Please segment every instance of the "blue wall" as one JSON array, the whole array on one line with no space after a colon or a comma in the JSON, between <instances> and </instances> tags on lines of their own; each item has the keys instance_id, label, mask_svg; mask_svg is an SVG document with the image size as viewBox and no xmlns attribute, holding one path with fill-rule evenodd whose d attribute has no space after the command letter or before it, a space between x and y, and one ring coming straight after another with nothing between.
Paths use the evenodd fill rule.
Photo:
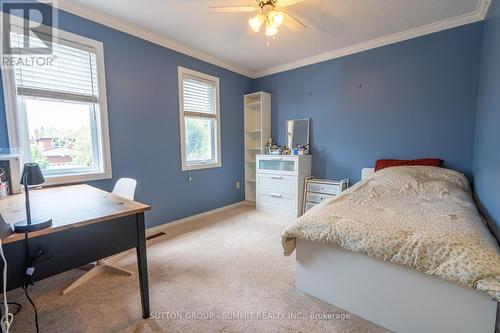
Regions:
<instances>
[{"instance_id":1,"label":"blue wall","mask_svg":"<svg viewBox=\"0 0 500 333\"><path fill-rule=\"evenodd\" d=\"M137 200L152 205L152 211L146 214L146 222L149 227L244 200L244 189L235 189L235 182L244 180L243 127L243 95L250 92L252 80L248 78L146 41L65 12L60 11L59 16L60 29L104 42L109 121L113 172L113 180L96 181L91 184L110 191L119 177L130 177L138 179ZM187 182L187 174L181 171L179 136L179 114L177 69L179 65L219 77L221 88L222 168L192 171L193 182ZM0 108L0 147L7 147L3 102Z\"/></svg>"},{"instance_id":2,"label":"blue wall","mask_svg":"<svg viewBox=\"0 0 500 333\"><path fill-rule=\"evenodd\" d=\"M438 157L444 159L447 166L471 175L481 43L482 23L476 23L352 55L268 76L255 81L253 90L262 90L272 93L272 136L279 143L284 144L285 120L308 117L312 119L313 176L337 179L348 178L354 181L359 180L361 168L373 166L376 160L382 158L405 158Z\"/></svg>"},{"instance_id":3,"label":"blue wall","mask_svg":"<svg viewBox=\"0 0 500 333\"><path fill-rule=\"evenodd\" d=\"M488 220L491 229L500 241L500 1L495 0L490 8L484 27L481 70L479 92L475 148L474 155L474 178L476 199L483 214Z\"/></svg>"},{"instance_id":4,"label":"blue wall","mask_svg":"<svg viewBox=\"0 0 500 333\"><path fill-rule=\"evenodd\" d=\"M113 179L91 183L109 191L119 177L132 177L139 180L137 199L151 205L153 209L146 217L149 227L243 200L244 189L235 189L235 182L244 178L242 94L261 90L273 93L272 136L283 144L285 120L308 117L312 119L313 172L316 177L360 179L360 168L371 166L380 158L441 157L447 166L464 172L470 177L474 168L477 193L485 213L497 226L500 220L499 197L499 138L495 126L499 121L499 97L494 85L499 79L499 66L494 62L500 52L498 42L499 36L498 0L491 9L485 27L479 104L477 94L481 59L482 23L473 24L254 80L65 12L59 13L59 25L61 29L104 42L113 171ZM177 71L179 65L221 77L222 168L193 172L193 182L187 182L187 174L180 171ZM0 103L0 148L8 145L3 104ZM473 154L477 104L479 105L474 158ZM0 88L0 101L4 98Z\"/></svg>"}]
</instances>

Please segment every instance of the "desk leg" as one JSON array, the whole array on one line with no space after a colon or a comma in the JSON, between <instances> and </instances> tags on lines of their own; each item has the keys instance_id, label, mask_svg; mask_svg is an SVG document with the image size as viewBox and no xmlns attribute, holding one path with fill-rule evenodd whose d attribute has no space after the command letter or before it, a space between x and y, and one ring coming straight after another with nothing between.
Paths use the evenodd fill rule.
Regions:
<instances>
[{"instance_id":1,"label":"desk leg","mask_svg":"<svg viewBox=\"0 0 500 333\"><path fill-rule=\"evenodd\" d=\"M147 266L146 243L145 230L144 213L136 214L137 224L137 234L138 240L136 249L138 266L138 272L140 288L142 311L144 320L145 319L150 317L149 295L148 278Z\"/></svg>"}]
</instances>

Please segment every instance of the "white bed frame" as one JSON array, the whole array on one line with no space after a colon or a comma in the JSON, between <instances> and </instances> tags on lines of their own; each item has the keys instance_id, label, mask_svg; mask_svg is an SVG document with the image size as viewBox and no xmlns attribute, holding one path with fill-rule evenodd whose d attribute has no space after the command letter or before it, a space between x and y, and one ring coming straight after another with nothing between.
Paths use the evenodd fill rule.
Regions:
<instances>
[{"instance_id":1,"label":"white bed frame","mask_svg":"<svg viewBox=\"0 0 500 333\"><path fill-rule=\"evenodd\" d=\"M399 333L421 333L425 332L448 333L494 333L497 303L485 293L466 287L392 263L380 261L364 254L352 252L332 245L301 240L297 240L296 255L296 289L325 301L386 328Z\"/></svg>"},{"instance_id":2,"label":"white bed frame","mask_svg":"<svg viewBox=\"0 0 500 333\"><path fill-rule=\"evenodd\" d=\"M351 252L331 244L325 244L301 240L297 240L296 249L296 285L297 289L341 308L393 331L403 333L437 332L442 333L493 333L495 329L495 321L498 303L485 293L449 282L443 279L388 262L381 261L360 253ZM366 176L370 176L370 172L366 172Z\"/></svg>"}]
</instances>

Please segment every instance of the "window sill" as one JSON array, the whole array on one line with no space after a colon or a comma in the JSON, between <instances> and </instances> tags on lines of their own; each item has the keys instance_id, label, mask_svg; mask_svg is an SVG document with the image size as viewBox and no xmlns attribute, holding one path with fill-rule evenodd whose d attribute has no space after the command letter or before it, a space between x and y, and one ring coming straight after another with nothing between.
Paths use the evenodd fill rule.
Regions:
<instances>
[{"instance_id":1,"label":"window sill","mask_svg":"<svg viewBox=\"0 0 500 333\"><path fill-rule=\"evenodd\" d=\"M216 163L204 164L182 165L182 171L189 171L205 169L214 168L218 168L222 166L220 162Z\"/></svg>"},{"instance_id":2,"label":"window sill","mask_svg":"<svg viewBox=\"0 0 500 333\"><path fill-rule=\"evenodd\" d=\"M110 179L112 178L112 172L97 172L95 173L89 173L73 174L57 176L45 176L45 180L44 186L60 185L65 184L78 183L97 180Z\"/></svg>"}]
</instances>

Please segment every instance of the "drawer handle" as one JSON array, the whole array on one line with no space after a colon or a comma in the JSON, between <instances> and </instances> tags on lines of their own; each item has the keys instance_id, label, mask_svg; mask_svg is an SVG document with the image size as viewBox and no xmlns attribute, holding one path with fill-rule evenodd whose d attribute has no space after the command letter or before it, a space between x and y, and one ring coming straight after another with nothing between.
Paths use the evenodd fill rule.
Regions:
<instances>
[{"instance_id":1,"label":"drawer handle","mask_svg":"<svg viewBox=\"0 0 500 333\"><path fill-rule=\"evenodd\" d=\"M271 179L283 179L283 177L281 176L271 176Z\"/></svg>"},{"instance_id":2,"label":"drawer handle","mask_svg":"<svg viewBox=\"0 0 500 333\"><path fill-rule=\"evenodd\" d=\"M282 198L282 196L283 195L274 193L270 193L268 194L272 197L278 198Z\"/></svg>"}]
</instances>

